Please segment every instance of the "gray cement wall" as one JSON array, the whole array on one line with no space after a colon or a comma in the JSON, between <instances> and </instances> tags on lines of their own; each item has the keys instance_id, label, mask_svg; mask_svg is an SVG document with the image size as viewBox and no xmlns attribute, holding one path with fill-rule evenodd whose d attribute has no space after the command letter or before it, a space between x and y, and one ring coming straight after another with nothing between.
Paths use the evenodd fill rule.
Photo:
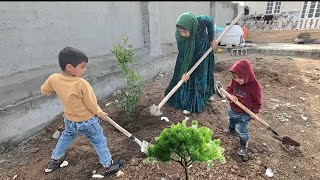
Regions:
<instances>
[{"instance_id":1,"label":"gray cement wall","mask_svg":"<svg viewBox=\"0 0 320 180\"><path fill-rule=\"evenodd\" d=\"M117 90L125 87L125 82L118 69L114 58L109 51L126 35L129 39L129 43L133 45L136 53L134 61L134 67L140 74L145 81L149 80L160 72L171 72L174 68L177 50L174 36L176 20L181 13L191 11L197 14L210 14L210 2L143 2L136 2L0 2L0 56L1 60L0 65L0 146L18 143L41 130L57 116L62 112L62 106L56 97L48 97L40 95L40 87L49 75L60 70L57 57L60 50L66 46L74 46L86 52L89 57L88 72L86 79L92 84L98 99L105 98Z\"/></svg>"},{"instance_id":2,"label":"gray cement wall","mask_svg":"<svg viewBox=\"0 0 320 180\"><path fill-rule=\"evenodd\" d=\"M57 52L63 47L68 45L77 47L82 49L91 57L108 54L113 45L119 41L124 36L128 36L132 43L137 48L144 47L141 14L141 2L135 2L0 2L0 10L1 14L0 19L1 24L0 39L0 57L1 61L0 68L0 77L7 76L20 71L24 71L45 66L56 65Z\"/></svg>"},{"instance_id":3,"label":"gray cement wall","mask_svg":"<svg viewBox=\"0 0 320 180\"><path fill-rule=\"evenodd\" d=\"M187 12L191 12L195 14L196 15L209 15L210 17L210 1L205 1L199 2L200 1L192 2L194 1L183 2L167 2L163 1L165 2L159 2L159 14L162 14L159 16L160 30L161 44L168 43L175 43L175 33L176 27L175 25L178 18L182 13Z\"/></svg>"}]
</instances>

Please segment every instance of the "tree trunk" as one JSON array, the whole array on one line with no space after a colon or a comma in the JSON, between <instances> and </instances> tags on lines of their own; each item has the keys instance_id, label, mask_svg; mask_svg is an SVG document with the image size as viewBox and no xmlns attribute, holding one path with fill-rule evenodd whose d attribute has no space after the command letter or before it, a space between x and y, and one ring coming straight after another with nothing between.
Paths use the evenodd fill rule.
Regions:
<instances>
[{"instance_id":1,"label":"tree trunk","mask_svg":"<svg viewBox=\"0 0 320 180\"><path fill-rule=\"evenodd\" d=\"M185 167L185 174L186 180L190 180L189 173L189 168L187 167Z\"/></svg>"}]
</instances>

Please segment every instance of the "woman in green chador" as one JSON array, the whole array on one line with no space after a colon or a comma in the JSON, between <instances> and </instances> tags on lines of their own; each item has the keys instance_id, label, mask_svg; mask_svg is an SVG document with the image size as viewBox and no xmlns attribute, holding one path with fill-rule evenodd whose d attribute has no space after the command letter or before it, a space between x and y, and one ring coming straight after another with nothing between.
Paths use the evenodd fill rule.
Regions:
<instances>
[{"instance_id":1,"label":"woman in green chador","mask_svg":"<svg viewBox=\"0 0 320 180\"><path fill-rule=\"evenodd\" d=\"M182 78L184 82L176 92L171 97L168 101L168 104L174 107L182 109L184 114L196 113L200 112L204 109L206 102L212 100L212 96L214 95L214 56L212 51L193 72L189 78L185 75L210 47L211 46L214 48L218 45L214 39L214 26L213 21L209 16L203 15L197 17L189 11L180 15L177 21L175 35L179 52L177 58L173 77L165 92L166 96L172 89Z\"/></svg>"}]
</instances>

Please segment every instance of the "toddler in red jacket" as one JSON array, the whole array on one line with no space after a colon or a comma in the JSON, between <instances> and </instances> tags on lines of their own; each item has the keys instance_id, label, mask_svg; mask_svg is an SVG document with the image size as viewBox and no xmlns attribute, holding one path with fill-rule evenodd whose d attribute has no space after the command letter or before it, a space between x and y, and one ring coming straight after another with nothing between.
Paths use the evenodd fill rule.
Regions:
<instances>
[{"instance_id":1,"label":"toddler in red jacket","mask_svg":"<svg viewBox=\"0 0 320 180\"><path fill-rule=\"evenodd\" d=\"M235 101L239 101L241 103L254 113L258 115L261 105L261 95L262 97L261 87L254 74L252 66L249 60L245 59L240 59L232 65L233 66L229 69L232 74L232 80L230 85L225 89L232 97ZM243 156L247 155L247 150L249 137L249 133L247 127L249 122L252 118L243 110L230 100L230 108L228 109L229 121L229 127L228 131L233 134L239 136L240 140L240 147L236 154Z\"/></svg>"}]
</instances>

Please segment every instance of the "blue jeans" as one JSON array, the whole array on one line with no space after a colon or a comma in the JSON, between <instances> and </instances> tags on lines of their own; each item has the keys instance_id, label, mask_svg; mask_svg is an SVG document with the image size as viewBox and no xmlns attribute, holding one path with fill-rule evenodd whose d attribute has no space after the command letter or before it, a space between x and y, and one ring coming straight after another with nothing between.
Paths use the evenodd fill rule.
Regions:
<instances>
[{"instance_id":1,"label":"blue jeans","mask_svg":"<svg viewBox=\"0 0 320 180\"><path fill-rule=\"evenodd\" d=\"M239 136L240 140L240 145L242 146L246 146L249 139L249 133L247 129L247 126L251 118L247 113L242 113L236 112L230 109L229 107L228 111L229 117L229 129L235 131L238 136Z\"/></svg>"},{"instance_id":2,"label":"blue jeans","mask_svg":"<svg viewBox=\"0 0 320 180\"><path fill-rule=\"evenodd\" d=\"M111 163L112 160L110 152L107 147L107 140L100 125L100 121L98 117L96 116L95 116L90 119L86 121L82 122L73 122L66 119L64 119L65 129L60 137L56 146L52 153L51 158L56 160L61 158L65 153L70 144L71 144L78 134L84 134L91 142L92 143L99 158L99 162L105 167L108 167Z\"/></svg>"}]
</instances>

